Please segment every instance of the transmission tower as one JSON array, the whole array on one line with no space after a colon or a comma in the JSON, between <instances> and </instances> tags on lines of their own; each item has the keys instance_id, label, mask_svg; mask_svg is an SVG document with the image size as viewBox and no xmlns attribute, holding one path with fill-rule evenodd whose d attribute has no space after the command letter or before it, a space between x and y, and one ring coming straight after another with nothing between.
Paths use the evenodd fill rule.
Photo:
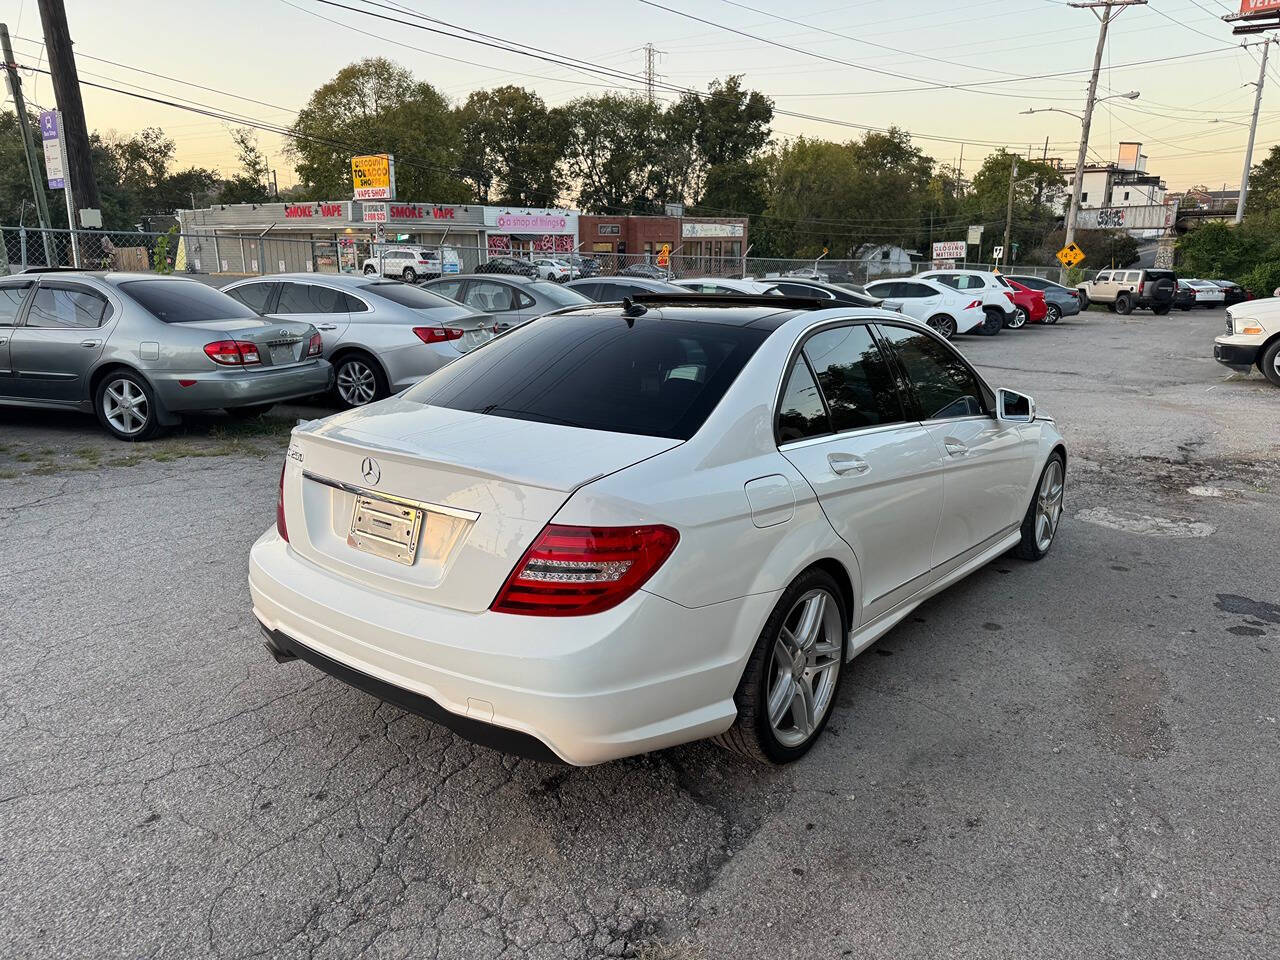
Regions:
<instances>
[{"instance_id":1,"label":"transmission tower","mask_svg":"<svg viewBox=\"0 0 1280 960\"><path fill-rule=\"evenodd\" d=\"M665 54L665 51L657 50L651 42L646 44L641 48L645 54L645 82L648 101L651 105L654 101L654 86L657 75L655 68L658 56Z\"/></svg>"}]
</instances>

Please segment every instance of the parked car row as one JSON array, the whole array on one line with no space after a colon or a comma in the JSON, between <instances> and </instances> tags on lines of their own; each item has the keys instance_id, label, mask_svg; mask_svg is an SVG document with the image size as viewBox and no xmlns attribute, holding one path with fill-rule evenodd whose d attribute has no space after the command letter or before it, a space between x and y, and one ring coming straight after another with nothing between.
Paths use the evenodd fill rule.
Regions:
<instances>
[{"instance_id":1,"label":"parked car row","mask_svg":"<svg viewBox=\"0 0 1280 960\"><path fill-rule=\"evenodd\" d=\"M1166 315L1174 308L1188 311L1195 307L1212 308L1231 305L1252 299L1254 295L1233 281L1192 278L1180 278L1170 269L1149 269L1103 270L1092 280L1081 283L1077 289L1082 305L1086 307L1093 303L1102 304L1123 315L1128 315L1135 309L1149 309L1157 315Z\"/></svg>"}]
</instances>

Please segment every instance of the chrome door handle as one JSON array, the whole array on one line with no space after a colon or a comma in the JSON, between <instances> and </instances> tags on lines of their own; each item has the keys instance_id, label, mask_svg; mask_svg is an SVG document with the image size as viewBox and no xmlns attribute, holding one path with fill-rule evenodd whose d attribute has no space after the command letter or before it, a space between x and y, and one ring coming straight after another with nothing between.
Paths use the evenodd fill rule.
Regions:
<instances>
[{"instance_id":1,"label":"chrome door handle","mask_svg":"<svg viewBox=\"0 0 1280 960\"><path fill-rule=\"evenodd\" d=\"M95 339L86 339L79 342L82 347L91 348L96 347L101 345L101 340Z\"/></svg>"},{"instance_id":2,"label":"chrome door handle","mask_svg":"<svg viewBox=\"0 0 1280 960\"><path fill-rule=\"evenodd\" d=\"M871 469L870 464L861 457L855 455L836 453L828 454L828 462L833 472L839 475L852 474L864 474Z\"/></svg>"},{"instance_id":3,"label":"chrome door handle","mask_svg":"<svg viewBox=\"0 0 1280 960\"><path fill-rule=\"evenodd\" d=\"M968 447L962 442L952 437L948 437L943 440L945 449L950 456L963 456L968 454Z\"/></svg>"},{"instance_id":4,"label":"chrome door handle","mask_svg":"<svg viewBox=\"0 0 1280 960\"><path fill-rule=\"evenodd\" d=\"M0 346L4 345L8 342L8 338L6 337L0 337Z\"/></svg>"},{"instance_id":5,"label":"chrome door handle","mask_svg":"<svg viewBox=\"0 0 1280 960\"><path fill-rule=\"evenodd\" d=\"M322 331L331 331L337 329L337 324L321 324L317 325L316 329Z\"/></svg>"}]
</instances>

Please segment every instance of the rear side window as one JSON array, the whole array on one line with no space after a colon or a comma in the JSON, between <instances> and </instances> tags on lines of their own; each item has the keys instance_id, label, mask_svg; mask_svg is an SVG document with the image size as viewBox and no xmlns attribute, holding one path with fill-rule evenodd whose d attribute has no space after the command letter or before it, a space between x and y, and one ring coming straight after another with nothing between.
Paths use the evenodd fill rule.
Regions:
<instances>
[{"instance_id":1,"label":"rear side window","mask_svg":"<svg viewBox=\"0 0 1280 960\"><path fill-rule=\"evenodd\" d=\"M339 290L315 284L291 283L282 283L275 314L345 313L350 312L349 298Z\"/></svg>"},{"instance_id":2,"label":"rear side window","mask_svg":"<svg viewBox=\"0 0 1280 960\"><path fill-rule=\"evenodd\" d=\"M197 281L161 280L156 279L120 282L118 289L132 298L159 320L168 323L196 322L225 319L254 318L258 316L253 310L222 292Z\"/></svg>"},{"instance_id":3,"label":"rear side window","mask_svg":"<svg viewBox=\"0 0 1280 960\"><path fill-rule=\"evenodd\" d=\"M830 433L831 427L825 406L817 385L803 356L798 356L790 374L779 411L778 420L778 443L787 443Z\"/></svg>"},{"instance_id":4,"label":"rear side window","mask_svg":"<svg viewBox=\"0 0 1280 960\"><path fill-rule=\"evenodd\" d=\"M577 290L566 288L559 284L546 281L539 281L529 284L529 289L533 290L545 299L559 306L573 306L591 302ZM521 307L534 305L531 299L528 305L521 301Z\"/></svg>"},{"instance_id":5,"label":"rear side window","mask_svg":"<svg viewBox=\"0 0 1280 960\"><path fill-rule=\"evenodd\" d=\"M802 349L814 371L830 412L832 428L837 432L899 422L905 418L889 366L865 324L830 329L813 335Z\"/></svg>"},{"instance_id":6,"label":"rear side window","mask_svg":"<svg viewBox=\"0 0 1280 960\"><path fill-rule=\"evenodd\" d=\"M649 317L636 320L596 313L549 316L524 325L476 349L421 381L402 396L419 403L491 415L629 434L688 440L700 427L769 332L750 328Z\"/></svg>"},{"instance_id":7,"label":"rear side window","mask_svg":"<svg viewBox=\"0 0 1280 960\"><path fill-rule=\"evenodd\" d=\"M106 299L97 293L83 288L40 286L36 291L25 324L33 328L97 328L109 312L109 305Z\"/></svg>"},{"instance_id":8,"label":"rear side window","mask_svg":"<svg viewBox=\"0 0 1280 960\"><path fill-rule=\"evenodd\" d=\"M0 287L0 326L15 326L17 316L26 297L32 283L28 282L9 284Z\"/></svg>"},{"instance_id":9,"label":"rear side window","mask_svg":"<svg viewBox=\"0 0 1280 960\"><path fill-rule=\"evenodd\" d=\"M891 325L879 327L882 334L889 342L914 392L923 420L951 419L961 417L983 415L987 413L981 388L975 375L953 351L925 333Z\"/></svg>"},{"instance_id":10,"label":"rear side window","mask_svg":"<svg viewBox=\"0 0 1280 960\"><path fill-rule=\"evenodd\" d=\"M274 283L252 283L226 291L228 295L261 314L266 314L267 306Z\"/></svg>"},{"instance_id":11,"label":"rear side window","mask_svg":"<svg viewBox=\"0 0 1280 960\"><path fill-rule=\"evenodd\" d=\"M462 280L449 280L434 284L430 287L430 291L440 296L446 297L453 300L458 300L462 285Z\"/></svg>"},{"instance_id":12,"label":"rear side window","mask_svg":"<svg viewBox=\"0 0 1280 960\"><path fill-rule=\"evenodd\" d=\"M382 297L402 306L417 309L448 307L457 307L456 302L423 289L396 281L377 281L358 287L362 292Z\"/></svg>"}]
</instances>

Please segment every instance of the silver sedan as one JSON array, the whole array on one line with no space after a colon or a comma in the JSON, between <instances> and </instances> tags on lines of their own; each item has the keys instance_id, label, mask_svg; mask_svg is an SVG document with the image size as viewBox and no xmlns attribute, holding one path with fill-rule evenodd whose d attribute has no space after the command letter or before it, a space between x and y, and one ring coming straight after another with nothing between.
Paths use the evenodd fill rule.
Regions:
<instances>
[{"instance_id":1,"label":"silver sedan","mask_svg":"<svg viewBox=\"0 0 1280 960\"><path fill-rule=\"evenodd\" d=\"M523 322L566 307L582 305L589 302L588 298L556 282L510 274L478 274L474 275L453 275L430 281L423 285L423 289L482 311L497 318L499 330L516 326Z\"/></svg>"},{"instance_id":2,"label":"silver sedan","mask_svg":"<svg viewBox=\"0 0 1280 960\"><path fill-rule=\"evenodd\" d=\"M0 405L27 406L95 412L103 426L121 440L145 440L164 426L178 423L181 412L224 408L233 415L256 416L275 403L324 391L332 383L333 367L321 358L321 338L311 323L268 321L214 288L188 278L50 270L0 278Z\"/></svg>"},{"instance_id":3,"label":"silver sedan","mask_svg":"<svg viewBox=\"0 0 1280 960\"><path fill-rule=\"evenodd\" d=\"M277 275L240 281L223 288L227 294L264 316L313 323L323 338L323 355L335 366L335 399L344 407L360 406L402 390L493 337L495 318L410 284L360 275L325 275L302 273Z\"/></svg>"}]
</instances>

